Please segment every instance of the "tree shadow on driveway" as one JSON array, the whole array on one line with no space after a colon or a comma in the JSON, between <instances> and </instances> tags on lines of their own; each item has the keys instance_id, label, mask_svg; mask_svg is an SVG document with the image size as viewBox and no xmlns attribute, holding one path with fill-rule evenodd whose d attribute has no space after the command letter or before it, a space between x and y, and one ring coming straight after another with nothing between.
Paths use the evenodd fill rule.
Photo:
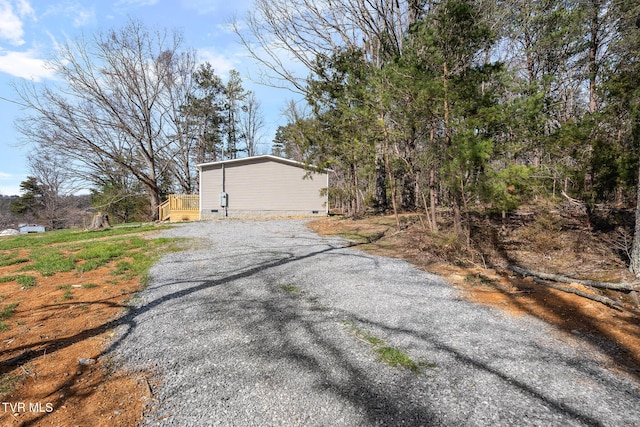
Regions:
<instances>
[{"instance_id":1,"label":"tree shadow on driveway","mask_svg":"<svg viewBox=\"0 0 640 427\"><path fill-rule=\"evenodd\" d=\"M105 351L105 355L136 344L134 336L143 321L152 316L171 317L177 326L193 319L181 320L182 306L173 304L201 304L211 324L206 326L190 325L210 348L210 357L218 360L203 360L209 350L198 349L199 353L191 356L189 362L177 362L181 371L202 369L201 381L216 385L221 374L235 375L238 383L226 382L227 390L212 390L214 400L201 405L217 408L237 408L254 402L255 408L246 408L263 425L278 425L277 409L295 414L299 421L290 421L295 425L452 425L478 422L468 414L447 416L432 398L441 394L441 384L424 375L389 367L376 361L370 349L350 338L342 322L353 321L391 333L408 335L448 355L467 368L489 376L500 385L511 388L553 412L546 420L596 426L608 424L556 399L516 376L499 369L480 358L463 352L432 334L389 326L352 313L321 306L305 294L297 295L280 289L287 279L280 276L279 268L302 261L327 262L326 256L356 256L375 261L373 257L346 252L342 246L316 243L290 251L270 252L276 258L260 257L260 262L251 265L242 255L231 255L224 262L238 265L235 273L227 265L214 272L208 271L206 277L187 280L170 280L150 286L147 292L153 299L108 326L120 328L122 332ZM173 389L167 395L183 393L188 386L201 393L203 384L172 384ZM318 407L323 399L335 408L325 415ZM287 390L288 396L284 396L279 388L286 388L288 383L302 385L300 390ZM161 349L164 339L159 331L155 345ZM180 422L186 414L174 413L171 418ZM253 383L254 390L247 400L247 384ZM171 368L160 364L159 368L167 370L166 375L172 375ZM180 336L176 335L169 339L179 345ZM515 414L512 422L524 421ZM175 277L181 274L176 263ZM309 413L314 413L314 419L305 418ZM219 418L230 423L237 419ZM185 352L182 348L165 351ZM206 263L206 257L197 260Z\"/></svg>"}]
</instances>

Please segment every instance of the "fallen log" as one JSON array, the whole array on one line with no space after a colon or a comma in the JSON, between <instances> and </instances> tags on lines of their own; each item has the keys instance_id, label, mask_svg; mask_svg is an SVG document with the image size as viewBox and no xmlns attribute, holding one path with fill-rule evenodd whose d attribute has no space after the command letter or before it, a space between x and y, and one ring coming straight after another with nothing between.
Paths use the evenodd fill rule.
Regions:
<instances>
[{"instance_id":1,"label":"fallen log","mask_svg":"<svg viewBox=\"0 0 640 427\"><path fill-rule=\"evenodd\" d=\"M606 297L592 294L575 289L570 287L553 284L545 281L536 277L533 278L535 283L555 289L563 292L575 294L582 297L599 302L612 308L619 310L625 306L622 303Z\"/></svg>"},{"instance_id":2,"label":"fallen log","mask_svg":"<svg viewBox=\"0 0 640 427\"><path fill-rule=\"evenodd\" d=\"M569 283L576 283L591 287L621 291L636 291L640 290L640 285L633 283L616 283L604 282L589 280L583 280L572 278L566 276L532 271L527 270L523 268L513 265L511 265L506 268L526 277L531 276L546 280L550 280L558 282Z\"/></svg>"}]
</instances>

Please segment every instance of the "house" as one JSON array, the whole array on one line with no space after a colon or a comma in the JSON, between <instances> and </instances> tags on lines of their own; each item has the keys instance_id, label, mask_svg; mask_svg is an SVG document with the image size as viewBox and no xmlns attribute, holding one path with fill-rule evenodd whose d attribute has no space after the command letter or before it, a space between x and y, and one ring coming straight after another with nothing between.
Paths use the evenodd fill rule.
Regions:
<instances>
[{"instance_id":1,"label":"house","mask_svg":"<svg viewBox=\"0 0 640 427\"><path fill-rule=\"evenodd\" d=\"M228 217L318 216L328 215L328 201L327 190L329 183L329 170L311 167L299 162L270 155L259 156L198 164L200 186L199 193L200 219Z\"/></svg>"}]
</instances>

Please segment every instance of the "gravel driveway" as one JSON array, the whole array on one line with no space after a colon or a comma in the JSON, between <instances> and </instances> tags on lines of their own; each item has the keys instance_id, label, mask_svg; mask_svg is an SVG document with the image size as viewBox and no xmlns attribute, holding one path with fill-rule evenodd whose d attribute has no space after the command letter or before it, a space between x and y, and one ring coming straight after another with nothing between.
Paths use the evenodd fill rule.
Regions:
<instances>
[{"instance_id":1,"label":"gravel driveway","mask_svg":"<svg viewBox=\"0 0 640 427\"><path fill-rule=\"evenodd\" d=\"M216 221L185 224L164 232L161 236L197 238L191 250L165 255L151 270L152 283L140 296L134 309L124 320L111 354L131 369L153 369L162 376L155 405L144 425L181 426L371 426L375 425L500 426L640 425L640 382L605 369L606 360L586 344L530 317L511 317L496 310L463 301L457 291L438 277L417 270L404 261L369 255L349 247L343 239L317 236L299 220ZM379 362L376 349L382 346L399 349L420 365L420 372ZM385 341L376 347L366 340L367 335Z\"/></svg>"}]
</instances>

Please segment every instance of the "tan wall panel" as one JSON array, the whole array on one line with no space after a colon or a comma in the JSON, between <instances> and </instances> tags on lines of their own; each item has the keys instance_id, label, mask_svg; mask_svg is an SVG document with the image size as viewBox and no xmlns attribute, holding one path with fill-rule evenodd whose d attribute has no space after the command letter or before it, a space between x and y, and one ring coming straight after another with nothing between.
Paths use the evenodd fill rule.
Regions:
<instances>
[{"instance_id":1,"label":"tan wall panel","mask_svg":"<svg viewBox=\"0 0 640 427\"><path fill-rule=\"evenodd\" d=\"M229 196L229 211L239 210L248 211L326 211L325 201L326 197L320 195L320 191L327 186L327 173L311 173L309 178L302 179L308 172L300 167L271 160L257 159L240 163L225 164L225 173L226 191ZM202 210L207 212L213 209L220 209L219 202L219 195L222 190L222 174L221 165L203 166L202 173Z\"/></svg>"},{"instance_id":2,"label":"tan wall panel","mask_svg":"<svg viewBox=\"0 0 640 427\"><path fill-rule=\"evenodd\" d=\"M219 194L222 190L222 173L220 168L215 169L213 168L207 168L202 170L201 177L200 192L201 190L201 210L204 211L219 209Z\"/></svg>"}]
</instances>

